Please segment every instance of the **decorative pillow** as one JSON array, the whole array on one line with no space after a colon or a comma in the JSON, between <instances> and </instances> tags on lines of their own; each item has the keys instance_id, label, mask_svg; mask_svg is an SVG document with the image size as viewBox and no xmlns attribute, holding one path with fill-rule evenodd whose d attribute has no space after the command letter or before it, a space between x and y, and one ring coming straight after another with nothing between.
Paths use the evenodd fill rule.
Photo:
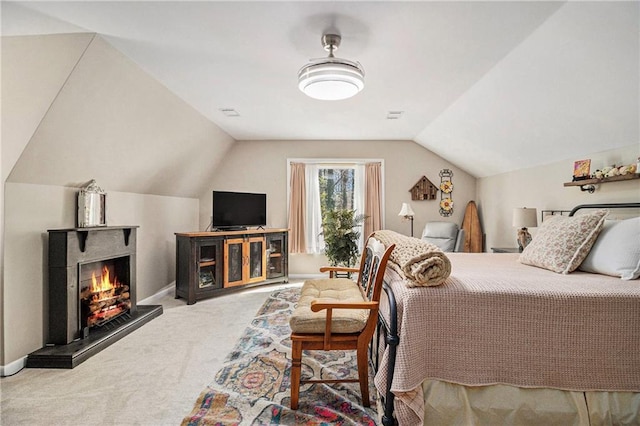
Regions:
<instances>
[{"instance_id":1,"label":"decorative pillow","mask_svg":"<svg viewBox=\"0 0 640 426\"><path fill-rule=\"evenodd\" d=\"M567 274L575 270L582 262L588 254L598 235L603 225L608 210L598 210L591 213L571 217L561 216L553 216L544 221L533 240L523 251L519 258L521 263L539 267L559 273Z\"/></svg>"},{"instance_id":2,"label":"decorative pillow","mask_svg":"<svg viewBox=\"0 0 640 426\"><path fill-rule=\"evenodd\" d=\"M578 269L587 272L616 276L626 280L636 279L640 277L640 217L618 221L606 221L590 252Z\"/></svg>"}]
</instances>

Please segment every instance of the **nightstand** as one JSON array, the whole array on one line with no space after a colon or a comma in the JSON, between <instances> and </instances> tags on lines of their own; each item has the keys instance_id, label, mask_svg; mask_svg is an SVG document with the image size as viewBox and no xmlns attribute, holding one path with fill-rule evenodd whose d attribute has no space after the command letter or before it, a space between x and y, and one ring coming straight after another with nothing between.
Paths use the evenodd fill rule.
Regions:
<instances>
[{"instance_id":1,"label":"nightstand","mask_svg":"<svg viewBox=\"0 0 640 426\"><path fill-rule=\"evenodd\" d=\"M517 247L497 248L492 247L491 249L493 253L520 253L519 249Z\"/></svg>"}]
</instances>

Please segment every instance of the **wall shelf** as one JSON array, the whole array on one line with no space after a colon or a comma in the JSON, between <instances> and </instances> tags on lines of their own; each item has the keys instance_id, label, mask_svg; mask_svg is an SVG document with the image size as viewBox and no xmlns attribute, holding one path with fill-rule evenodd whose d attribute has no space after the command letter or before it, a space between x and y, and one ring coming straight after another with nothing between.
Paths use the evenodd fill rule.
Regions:
<instances>
[{"instance_id":1,"label":"wall shelf","mask_svg":"<svg viewBox=\"0 0 640 426\"><path fill-rule=\"evenodd\" d=\"M565 182L564 185L566 187L575 186L579 186L582 191L586 191L592 193L596 190L595 185L604 183L624 181L638 179L640 179L640 173L633 173L635 174L620 175L611 177L607 177L599 179L595 178L576 181L569 182Z\"/></svg>"}]
</instances>

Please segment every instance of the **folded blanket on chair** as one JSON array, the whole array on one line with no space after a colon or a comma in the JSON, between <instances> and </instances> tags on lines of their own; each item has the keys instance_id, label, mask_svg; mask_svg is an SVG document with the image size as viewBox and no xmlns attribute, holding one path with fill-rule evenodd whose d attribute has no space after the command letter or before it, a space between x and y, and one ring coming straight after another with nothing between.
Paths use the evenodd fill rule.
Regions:
<instances>
[{"instance_id":1,"label":"folded blanket on chair","mask_svg":"<svg viewBox=\"0 0 640 426\"><path fill-rule=\"evenodd\" d=\"M449 276L451 272L451 265L450 261L442 251L437 246L422 240L416 238L410 237L388 230L375 231L375 238L379 240L386 246L392 244L396 245L389 259L388 266L392 268L406 278L405 283L408 287L431 286L441 285Z\"/></svg>"}]
</instances>

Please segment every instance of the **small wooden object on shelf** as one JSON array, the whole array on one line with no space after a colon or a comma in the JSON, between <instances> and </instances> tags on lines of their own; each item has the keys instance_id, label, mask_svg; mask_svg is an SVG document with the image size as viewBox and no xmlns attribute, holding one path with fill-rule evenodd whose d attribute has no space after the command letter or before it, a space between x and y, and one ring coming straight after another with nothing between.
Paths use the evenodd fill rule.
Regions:
<instances>
[{"instance_id":1,"label":"small wooden object on shelf","mask_svg":"<svg viewBox=\"0 0 640 426\"><path fill-rule=\"evenodd\" d=\"M599 179L597 178L587 179L569 182L565 182L564 185L566 187L575 186L579 186L582 191L586 191L592 193L596 190L595 185L605 183L623 181L631 180L636 179L640 179L640 173L632 173L634 174L619 175L610 177L606 177Z\"/></svg>"}]
</instances>

